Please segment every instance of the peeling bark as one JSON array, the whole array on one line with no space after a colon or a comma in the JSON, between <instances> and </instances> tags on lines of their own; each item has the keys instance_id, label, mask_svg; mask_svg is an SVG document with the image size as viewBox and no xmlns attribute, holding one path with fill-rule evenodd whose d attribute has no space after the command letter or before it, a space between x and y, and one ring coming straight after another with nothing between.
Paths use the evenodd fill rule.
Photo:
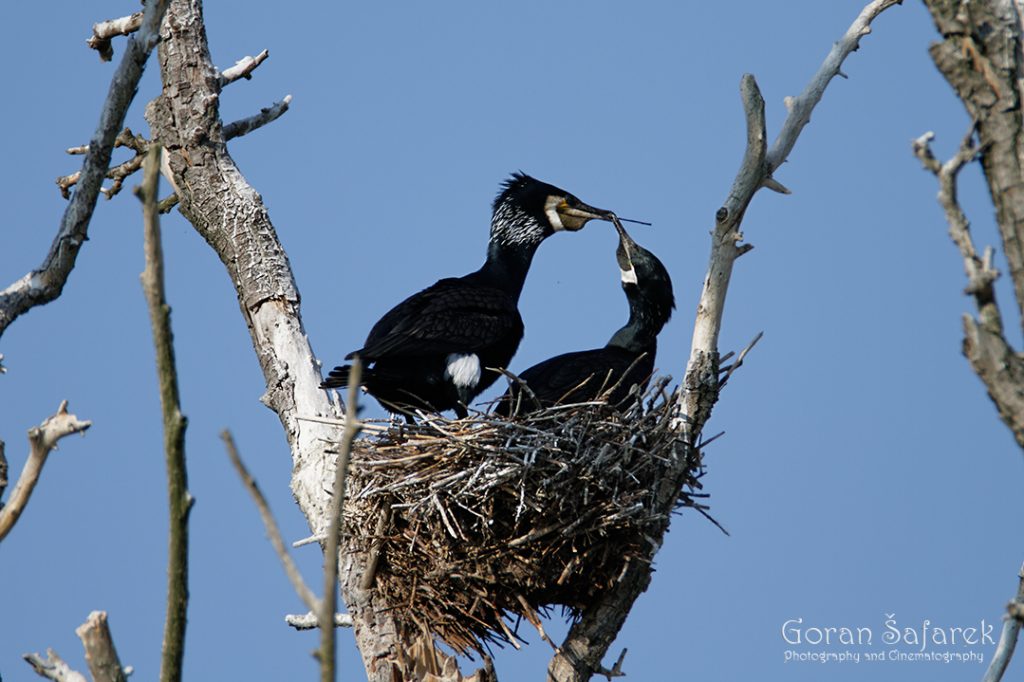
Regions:
<instances>
[{"instance_id":1,"label":"peeling bark","mask_svg":"<svg viewBox=\"0 0 1024 682\"><path fill-rule=\"evenodd\" d=\"M934 62L962 102L972 120L983 171L995 209L997 223L1021 319L1024 324L1024 115L1021 111L1024 71L1020 6L1012 0L994 0L966 3L949 0L924 0L943 39L929 48ZM1018 444L1024 448L1024 357L1007 341L999 307L991 284L998 275L991 266L991 252L979 260L971 242L968 222L957 204L955 178L960 166L948 168L924 161L940 178L940 196L951 232L963 256L969 280L966 292L974 297L978 312L978 320L965 315L963 352L986 389L1004 423L1010 428ZM991 273L979 287L977 272ZM921 157L919 146L929 140L922 137L914 146Z\"/></svg>"},{"instance_id":2,"label":"peeling bark","mask_svg":"<svg viewBox=\"0 0 1024 682\"><path fill-rule=\"evenodd\" d=\"M261 400L279 416L293 457L292 491L315 536L327 533L330 495L326 482L333 480L334 456L326 452L327 444L337 439L337 428L299 417L336 417L325 392L320 389L321 374L301 320L300 298L289 263L260 195L249 185L228 152L219 107L222 80L210 58L200 0L173 0L164 24L159 52L164 93L147 107L146 116L156 140L165 148L175 184L179 189L180 210L221 258L235 289L268 388ZM355 637L371 682L383 682L401 679L408 642L401 642L397 625L375 592L359 588L367 557L360 555L341 556L339 576L345 601L354 626Z\"/></svg>"},{"instance_id":3,"label":"peeling bark","mask_svg":"<svg viewBox=\"0 0 1024 682\"><path fill-rule=\"evenodd\" d=\"M977 133L982 151L981 162L994 206L1019 310L1024 313L1024 160L1024 128L1022 124L1021 97L1022 60L1021 53L1021 22L1015 4L1009 0L964 3L953 0L924 0L944 40L931 46L930 53L936 65L963 103L969 116L977 123Z\"/></svg>"}]
</instances>

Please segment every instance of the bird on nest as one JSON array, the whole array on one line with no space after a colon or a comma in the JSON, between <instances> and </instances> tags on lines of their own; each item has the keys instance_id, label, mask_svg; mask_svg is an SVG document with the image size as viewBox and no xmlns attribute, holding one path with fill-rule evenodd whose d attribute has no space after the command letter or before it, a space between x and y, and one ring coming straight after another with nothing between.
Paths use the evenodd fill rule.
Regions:
<instances>
[{"instance_id":1,"label":"bird on nest","mask_svg":"<svg viewBox=\"0 0 1024 682\"><path fill-rule=\"evenodd\" d=\"M545 239L558 231L580 231L590 219L613 220L614 213L587 205L568 192L519 172L507 179L494 202L486 261L480 269L462 277L443 279L397 304L372 327L362 348L348 354L345 359L359 357L363 365L361 385L388 410L414 422L415 411L438 412L452 409L460 419L468 415L467 405L499 377L498 368L506 368L518 348L525 329L517 304L535 251ZM321 388L339 388L349 385L350 364L331 369Z\"/></svg>"},{"instance_id":2,"label":"bird on nest","mask_svg":"<svg viewBox=\"0 0 1024 682\"><path fill-rule=\"evenodd\" d=\"M643 393L654 370L658 335L669 319L675 306L671 280L666 268L654 254L635 243L616 218L614 222L620 237L616 255L621 274L621 284L629 305L629 321L601 348L567 353L550 358L523 371L496 404L495 412L504 416L529 413L541 408L557 405L603 400L614 406L622 407L635 384Z\"/></svg>"}]
</instances>

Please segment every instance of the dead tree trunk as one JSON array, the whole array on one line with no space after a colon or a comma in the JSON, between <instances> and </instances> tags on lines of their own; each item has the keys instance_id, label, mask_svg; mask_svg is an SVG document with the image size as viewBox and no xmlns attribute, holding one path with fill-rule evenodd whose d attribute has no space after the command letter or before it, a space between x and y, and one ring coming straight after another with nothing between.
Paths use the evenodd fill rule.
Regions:
<instances>
[{"instance_id":1,"label":"dead tree trunk","mask_svg":"<svg viewBox=\"0 0 1024 682\"><path fill-rule=\"evenodd\" d=\"M925 0L943 40L929 49L935 64L953 88L972 119L978 154L994 207L1019 313L1024 312L1024 129L1022 125L1022 103L1024 67L1022 56L1021 3L1014 0L992 0L964 3L948 0ZM1020 445L1024 447L1024 359L1008 342L992 284L998 275L991 266L991 255L979 256L972 246L965 218L960 229L950 219L951 231L964 259L969 280L966 292L974 297L979 317L964 316L964 354L985 386L1000 415ZM948 216L955 201L955 173L959 168L951 169L950 204L945 204Z\"/></svg>"},{"instance_id":2,"label":"dead tree trunk","mask_svg":"<svg viewBox=\"0 0 1024 682\"><path fill-rule=\"evenodd\" d=\"M942 38L929 49L934 62L963 103L972 121L956 155L944 163L937 160L929 147L935 133L926 133L914 142L914 153L939 181L939 199L947 218L950 235L961 253L968 281L964 292L974 299L978 317L965 313L963 351L1019 445L1024 447L1024 357L1007 339L994 285L1000 273L993 266L994 248L986 247L979 256L970 231L970 222L958 202L957 179L960 169L979 158L993 205L1019 313L1024 313L1024 111L1024 55L1022 51L1024 4L1021 0L981 0L969 3L950 0L924 0ZM985 682L1001 681L1012 656L1024 618L1024 569L1020 569L1017 593L1010 603L996 651L984 678Z\"/></svg>"},{"instance_id":3,"label":"dead tree trunk","mask_svg":"<svg viewBox=\"0 0 1024 682\"><path fill-rule=\"evenodd\" d=\"M329 495L325 491L325 482L332 480L333 457L325 452L326 443L337 436L335 428L298 418L302 416L336 417L320 385L321 376L300 317L299 295L289 263L258 192L249 185L227 151L224 126L219 113L222 78L210 60L200 0L175 0L167 12L159 52L163 92L146 110L155 140L164 146L177 191L180 210L220 257L234 286L268 388L261 400L280 417L294 461L293 492L315 534L323 534L328 526ZM394 680L392 668L404 646L397 640L397 630L384 605L374 603L374 593L358 589L364 558L350 555L342 558L340 574L346 604L354 620L355 635L371 681Z\"/></svg>"}]
</instances>

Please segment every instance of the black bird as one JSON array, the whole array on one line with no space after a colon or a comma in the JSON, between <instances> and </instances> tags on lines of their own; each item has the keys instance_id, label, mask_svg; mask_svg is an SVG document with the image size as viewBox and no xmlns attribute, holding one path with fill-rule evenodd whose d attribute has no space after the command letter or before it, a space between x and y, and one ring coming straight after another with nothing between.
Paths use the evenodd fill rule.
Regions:
<instances>
[{"instance_id":1,"label":"black bird","mask_svg":"<svg viewBox=\"0 0 1024 682\"><path fill-rule=\"evenodd\" d=\"M347 355L346 360L358 356L364 364L361 384L389 411L404 414L411 423L414 409L436 412L454 409L459 419L468 415L466 406L500 376L493 368L506 368L522 340L524 325L517 305L534 253L542 241L557 231L579 231L591 219L611 220L615 214L587 205L568 192L519 172L513 174L504 184L494 203L486 262L479 270L459 278L446 278L404 300L384 315L372 328L362 348ZM329 388L348 386L349 364L333 369L320 387Z\"/></svg>"},{"instance_id":2,"label":"black bird","mask_svg":"<svg viewBox=\"0 0 1024 682\"><path fill-rule=\"evenodd\" d=\"M594 401L607 392L606 400L617 407L626 400L633 384L645 389L654 369L658 334L669 319L675 306L671 280L664 266L655 255L636 244L616 220L620 239L616 254L621 273L622 286L629 304L630 314L627 324L618 330L603 348L567 353L546 360L523 371L519 376L533 395L523 391L520 385L514 382L496 405L495 412L505 416L524 414L549 405Z\"/></svg>"}]
</instances>

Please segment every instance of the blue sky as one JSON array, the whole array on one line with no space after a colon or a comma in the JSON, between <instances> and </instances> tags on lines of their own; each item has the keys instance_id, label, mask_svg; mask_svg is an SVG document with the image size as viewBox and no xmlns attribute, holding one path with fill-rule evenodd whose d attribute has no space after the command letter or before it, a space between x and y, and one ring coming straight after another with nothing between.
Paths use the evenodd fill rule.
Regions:
<instances>
[{"instance_id":1,"label":"blue sky","mask_svg":"<svg viewBox=\"0 0 1024 682\"><path fill-rule=\"evenodd\" d=\"M999 622L1023 557L1017 498L1023 460L960 352L964 275L935 198L936 184L909 152L912 138L934 129L939 157L951 155L967 126L966 115L926 55L935 30L919 2L886 11L826 94L778 177L794 194L758 194L746 215L743 231L756 248L737 263L723 325L722 351L741 348L762 329L766 336L725 390L708 430L728 432L706 452L712 509L730 538L697 515L678 516L657 561L653 587L639 600L610 657L626 646L628 679L943 680L980 679L980 663L785 663L785 651L889 651L881 641L889 613L902 627L968 627ZM745 138L737 85L743 72L754 72L764 93L771 137L785 116L782 97L797 94L863 5L859 0L760 2L728 3L400 3L289 3L243 13L236 4L210 3L206 21L215 63L222 68L268 47L271 59L221 96L224 120L243 117L290 93L293 108L275 124L231 144L232 154L265 202L294 267L313 348L328 367L359 346L371 324L396 301L440 278L476 270L484 256L491 201L503 177L518 168L570 190L587 202L655 223L632 234L663 260L674 278L678 309L660 338L659 368L678 378L685 362L714 219L739 165ZM8 373L0 378L0 433L15 473L27 452L23 433L69 398L72 411L96 425L54 453L24 518L0 547L0 672L6 680L34 679L19 655L51 647L84 670L75 629L92 609L107 609L121 657L145 680L157 675L163 618L166 515L159 410L147 314L137 277L143 266L139 203L127 192L100 205L63 297L19 319L0 340ZM173 310L192 489L192 599L186 656L188 679L311 678L316 635L290 631L281 616L301 610L216 434L228 426L291 540L309 534L287 486L292 463L277 418L258 402L263 381L229 281L215 255L176 213L164 220L168 294ZM113 70L83 45L93 22L131 12L136 5L106 2L9 6L9 58L1 68L8 97L6 162L0 169L0 288L40 263L65 206L52 180L78 167L62 150L89 140ZM540 248L520 302L527 329L513 371L560 352L602 345L627 316L614 259L615 231L596 222L579 234L555 236ZM791 646L782 637L783 622L798 618L813 627L870 627L872 646ZM964 173L960 188L980 246L998 243L985 188L974 166ZM496 658L502 680L540 679L550 651L529 632L530 646ZM142 106L158 92L153 61L127 123L143 132ZM362 669L348 632L341 632L342 679L360 679ZM309 579L319 585L320 552L309 546L294 553ZM999 288L1012 342L1021 341L1008 286ZM988 661L993 647L945 646L940 651L978 651Z\"/></svg>"}]
</instances>

